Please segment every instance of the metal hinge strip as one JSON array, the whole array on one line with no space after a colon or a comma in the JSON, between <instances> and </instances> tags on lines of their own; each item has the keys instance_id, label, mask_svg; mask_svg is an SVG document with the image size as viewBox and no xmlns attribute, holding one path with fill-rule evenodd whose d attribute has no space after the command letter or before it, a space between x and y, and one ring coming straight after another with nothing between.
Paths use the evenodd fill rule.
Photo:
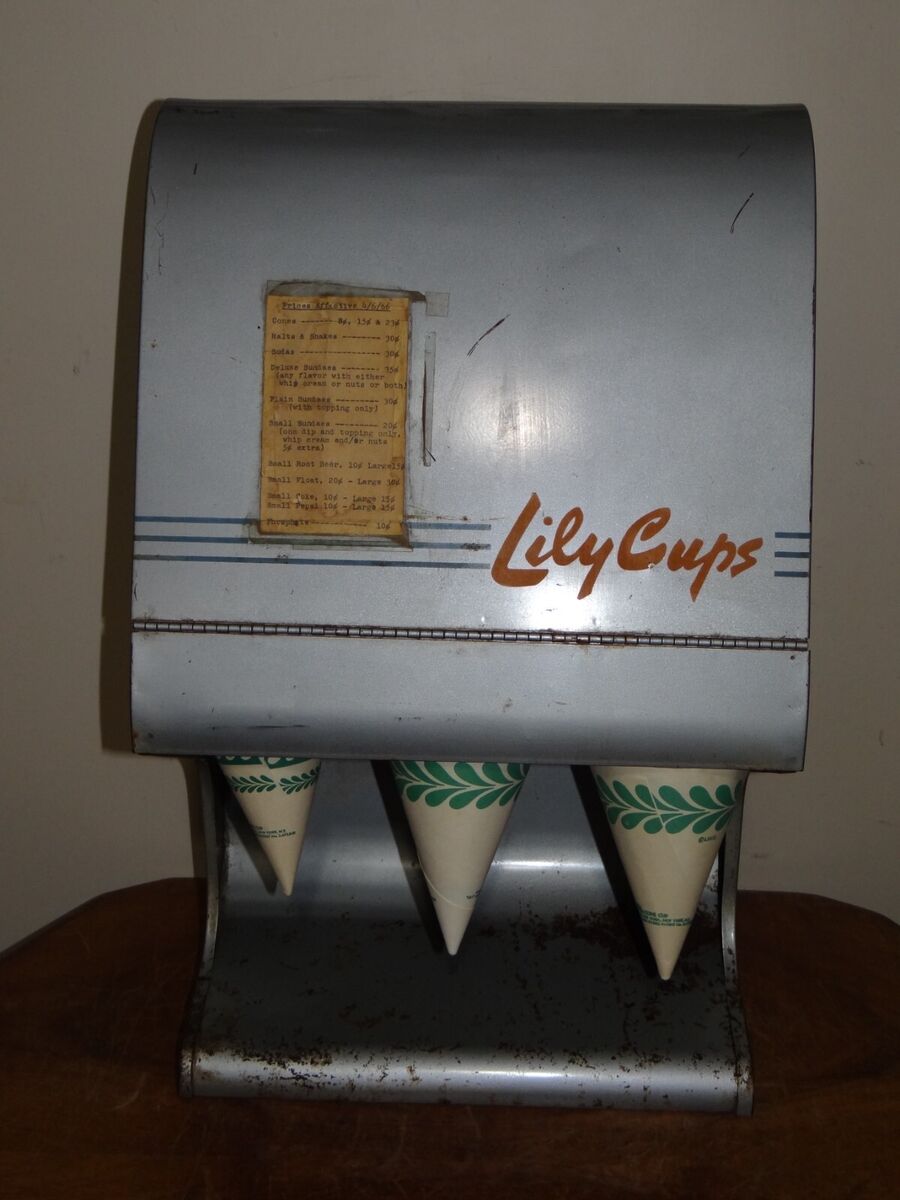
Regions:
<instances>
[{"instance_id":1,"label":"metal hinge strip","mask_svg":"<svg viewBox=\"0 0 900 1200\"><path fill-rule=\"evenodd\" d=\"M454 629L407 627L387 627L368 625L280 623L210 620L167 620L145 618L133 620L134 633L176 633L254 636L282 636L406 640L569 644L619 647L644 646L808 652L808 640L799 638L749 636L560 631L556 630L524 631L492 629Z\"/></svg>"}]
</instances>

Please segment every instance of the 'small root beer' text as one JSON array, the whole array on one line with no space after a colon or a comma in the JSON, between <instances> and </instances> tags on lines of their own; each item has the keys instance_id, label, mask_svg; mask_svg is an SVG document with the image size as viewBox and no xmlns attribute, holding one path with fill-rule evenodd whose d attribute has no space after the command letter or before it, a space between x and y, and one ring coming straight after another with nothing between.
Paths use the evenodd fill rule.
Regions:
<instances>
[{"instance_id":1,"label":"'small root beer' text","mask_svg":"<svg viewBox=\"0 0 900 1200\"><path fill-rule=\"evenodd\" d=\"M533 536L541 504L539 496L533 492L510 530L492 565L491 574L494 582L507 587L526 587L538 585L550 573L544 562L566 567L577 563L586 569L578 594L579 600L590 596L605 565L612 557L622 570L639 571L665 564L670 571L686 571L694 574L690 587L691 599L696 600L712 570L735 577L757 564L756 554L763 545L762 537L753 537L738 544L725 533L720 533L708 547L704 539L694 538L689 544L680 538L670 545L659 537L671 518L671 509L661 507L644 514L631 524L616 545L610 536L601 541L592 531L579 540L584 522L583 509L574 506L557 522L550 516L544 515L540 523L547 527L556 526L554 532Z\"/></svg>"}]
</instances>

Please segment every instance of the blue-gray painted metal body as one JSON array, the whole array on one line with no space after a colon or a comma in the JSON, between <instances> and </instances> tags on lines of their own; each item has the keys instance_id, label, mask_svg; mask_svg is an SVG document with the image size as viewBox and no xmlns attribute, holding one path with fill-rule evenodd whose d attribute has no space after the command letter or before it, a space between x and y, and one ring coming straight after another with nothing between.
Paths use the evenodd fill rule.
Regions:
<instances>
[{"instance_id":1,"label":"blue-gray painted metal body","mask_svg":"<svg viewBox=\"0 0 900 1200\"><path fill-rule=\"evenodd\" d=\"M814 183L809 123L803 109L641 109L570 106L180 104L164 107L154 137L148 192L142 318L134 578L133 715L137 750L181 754L291 754L337 759L324 768L293 898L278 897L236 806L206 804L213 859L208 943L184 1054L184 1091L689 1107L746 1112L750 1098L749 1062L734 973L733 915L740 818L704 894L698 928L670 985L646 973L626 922L632 911L593 791L581 807L571 771L549 764L532 770L457 960L442 954L388 778L366 759L413 758L730 766L788 771L802 766L806 722L814 269ZM263 296L282 280L412 292L407 435L407 547L259 535ZM578 508L584 534L615 545L591 589L583 562L546 561L547 575L510 588L494 570L513 525L534 494L540 505L509 558L521 570L528 545ZM677 539L710 548L721 534L738 546L762 541L745 571L712 570L693 596L698 569L670 569ZM622 547L636 521L665 508L665 523L632 536L632 551L667 550L651 567L631 570Z\"/></svg>"},{"instance_id":2,"label":"blue-gray painted metal body","mask_svg":"<svg viewBox=\"0 0 900 1200\"><path fill-rule=\"evenodd\" d=\"M409 678L432 670L458 758L475 758L491 739L512 757L550 761L695 762L726 711L732 734L710 761L767 769L799 768L805 739L814 254L812 152L806 115L801 109L667 110L550 106L181 105L162 110L150 168L144 274L136 511L134 725L138 749L159 752L265 751L370 756L378 743L405 757L428 757L449 740L434 720L402 722ZM412 304L407 481L410 547L345 546L258 536L263 296L276 280L326 281L420 293L434 302ZM580 507L584 530L617 545L589 595L580 597L586 566L547 564L548 576L532 586L502 587L490 567L532 493L550 519ZM634 521L662 506L672 513L664 530L634 547L764 539L755 565L735 576L714 569L692 599L693 571L621 569L617 550ZM565 634L589 641L590 706L571 725L548 720L542 737L523 712L539 672L548 707L566 703L573 668ZM657 683L651 686L625 636L656 638ZM435 375L423 421L424 358L431 337ZM516 566L535 535L548 532L539 513L517 551ZM469 723L474 681L489 690ZM557 638L538 654L514 640ZM344 629L355 638L351 648L334 642ZM326 736L319 693L328 690ZM452 669L460 654L472 672Z\"/></svg>"}]
</instances>

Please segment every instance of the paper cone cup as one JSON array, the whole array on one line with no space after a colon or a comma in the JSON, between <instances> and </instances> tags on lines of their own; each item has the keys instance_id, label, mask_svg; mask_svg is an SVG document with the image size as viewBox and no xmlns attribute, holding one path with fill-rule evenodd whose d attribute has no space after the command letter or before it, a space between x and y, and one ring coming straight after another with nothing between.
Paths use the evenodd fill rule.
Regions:
<instances>
[{"instance_id":1,"label":"paper cone cup","mask_svg":"<svg viewBox=\"0 0 900 1200\"><path fill-rule=\"evenodd\" d=\"M404 760L391 763L416 846L419 859L449 954L456 955L515 800L528 770L528 764Z\"/></svg>"},{"instance_id":2,"label":"paper cone cup","mask_svg":"<svg viewBox=\"0 0 900 1200\"><path fill-rule=\"evenodd\" d=\"M742 796L747 771L723 769L653 768L594 766L593 771L610 825L662 980L670 979L737 800Z\"/></svg>"},{"instance_id":3,"label":"paper cone cup","mask_svg":"<svg viewBox=\"0 0 900 1200\"><path fill-rule=\"evenodd\" d=\"M317 758L226 756L217 760L286 896L292 893L297 868L321 763Z\"/></svg>"}]
</instances>

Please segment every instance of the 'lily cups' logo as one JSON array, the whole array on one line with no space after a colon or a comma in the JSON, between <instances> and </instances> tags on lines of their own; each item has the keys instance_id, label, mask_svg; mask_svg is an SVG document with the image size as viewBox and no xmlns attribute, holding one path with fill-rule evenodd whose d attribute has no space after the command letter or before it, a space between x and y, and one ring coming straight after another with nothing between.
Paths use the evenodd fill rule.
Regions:
<instances>
[{"instance_id":1,"label":"'lily cups' logo","mask_svg":"<svg viewBox=\"0 0 900 1200\"><path fill-rule=\"evenodd\" d=\"M763 537L753 537L738 544L725 533L720 533L708 548L702 538L695 538L688 544L680 537L670 547L666 541L656 540L670 520L671 510L663 506L644 514L631 524L616 545L611 536L602 541L591 531L579 541L585 514L580 507L573 507L557 522L550 516L544 515L541 522L547 527L556 526L552 536L539 534L522 550L523 545L542 506L538 493L532 493L510 530L492 565L491 574L494 582L507 587L530 587L540 583L549 574L548 561L563 567L576 563L586 568L577 599L589 597L603 568L612 556L621 570L640 571L654 567L665 561L668 570L694 572L689 594L695 602L713 568L734 578L757 564L756 554L763 545ZM528 566L517 565L521 557Z\"/></svg>"}]
</instances>

